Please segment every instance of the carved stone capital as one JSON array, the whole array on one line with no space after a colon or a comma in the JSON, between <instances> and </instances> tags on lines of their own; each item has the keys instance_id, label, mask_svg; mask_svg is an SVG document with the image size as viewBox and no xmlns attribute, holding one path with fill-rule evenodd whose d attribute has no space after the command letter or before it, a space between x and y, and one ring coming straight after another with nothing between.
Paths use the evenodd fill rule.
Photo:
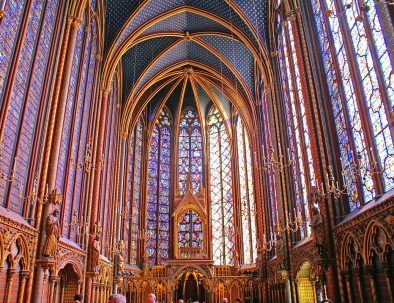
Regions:
<instances>
[{"instance_id":1,"label":"carved stone capital","mask_svg":"<svg viewBox=\"0 0 394 303\"><path fill-rule=\"evenodd\" d=\"M101 89L103 96L107 97L109 95L110 91L110 89L106 88L101 88Z\"/></svg>"},{"instance_id":2,"label":"carved stone capital","mask_svg":"<svg viewBox=\"0 0 394 303\"><path fill-rule=\"evenodd\" d=\"M31 273L29 270L25 270L21 271L21 280L25 281L25 280L29 278Z\"/></svg>"},{"instance_id":3,"label":"carved stone capital","mask_svg":"<svg viewBox=\"0 0 394 303\"><path fill-rule=\"evenodd\" d=\"M9 269L7 273L7 278L8 280L12 280L15 275L16 271L17 273L16 269Z\"/></svg>"},{"instance_id":4,"label":"carved stone capital","mask_svg":"<svg viewBox=\"0 0 394 303\"><path fill-rule=\"evenodd\" d=\"M51 275L50 278L49 283L52 285L55 283L60 281L60 277L56 275Z\"/></svg>"},{"instance_id":5,"label":"carved stone capital","mask_svg":"<svg viewBox=\"0 0 394 303\"><path fill-rule=\"evenodd\" d=\"M79 18L75 17L73 17L71 22L71 26L74 28L78 28L82 22L83 21Z\"/></svg>"}]
</instances>

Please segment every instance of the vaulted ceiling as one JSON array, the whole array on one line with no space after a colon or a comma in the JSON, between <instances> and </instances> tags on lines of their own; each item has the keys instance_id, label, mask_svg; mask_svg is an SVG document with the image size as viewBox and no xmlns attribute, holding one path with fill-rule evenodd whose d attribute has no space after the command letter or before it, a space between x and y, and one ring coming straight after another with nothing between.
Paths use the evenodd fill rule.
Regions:
<instances>
[{"instance_id":1,"label":"vaulted ceiling","mask_svg":"<svg viewBox=\"0 0 394 303\"><path fill-rule=\"evenodd\" d=\"M264 46L266 42L268 0L125 0L108 0L106 7L106 58L108 71L120 62L122 74L122 96L126 109L131 113L139 98L152 99L153 95L148 97L147 88L150 87L149 94L160 95L160 89L167 89L180 77L184 77L186 69L193 68L193 73L200 84L206 80L206 85L212 88L217 100L220 100L219 94L225 95L223 86L228 86L227 94L236 94L245 100L255 99L255 70L256 62L261 62L264 55ZM162 79L168 79L167 84L158 89L160 81L166 82Z\"/></svg>"}]
</instances>

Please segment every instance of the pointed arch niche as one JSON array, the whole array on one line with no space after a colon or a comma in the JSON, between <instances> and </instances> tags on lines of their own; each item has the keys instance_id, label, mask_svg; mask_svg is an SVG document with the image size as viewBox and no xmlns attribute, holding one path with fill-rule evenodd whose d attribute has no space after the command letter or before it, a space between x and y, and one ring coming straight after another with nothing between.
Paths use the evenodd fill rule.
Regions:
<instances>
[{"instance_id":1,"label":"pointed arch niche","mask_svg":"<svg viewBox=\"0 0 394 303\"><path fill-rule=\"evenodd\" d=\"M174 259L203 259L208 258L208 225L207 214L203 206L204 200L204 195L202 189L195 195L193 194L193 190L191 177L189 173L187 184L186 194L181 199L178 197L175 202L176 207L173 214L174 226Z\"/></svg>"}]
</instances>

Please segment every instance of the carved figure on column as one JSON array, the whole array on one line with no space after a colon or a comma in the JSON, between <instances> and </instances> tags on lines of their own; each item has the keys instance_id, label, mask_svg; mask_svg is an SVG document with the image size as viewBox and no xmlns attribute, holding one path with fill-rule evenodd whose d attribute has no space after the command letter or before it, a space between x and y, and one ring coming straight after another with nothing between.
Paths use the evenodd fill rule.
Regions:
<instances>
[{"instance_id":1,"label":"carved figure on column","mask_svg":"<svg viewBox=\"0 0 394 303\"><path fill-rule=\"evenodd\" d=\"M124 242L125 241L121 240L118 242L118 246L117 263L117 271L118 275L124 271Z\"/></svg>"},{"instance_id":2,"label":"carved figure on column","mask_svg":"<svg viewBox=\"0 0 394 303\"><path fill-rule=\"evenodd\" d=\"M239 269L239 254L236 248L234 246L232 249L233 254L234 266L235 269Z\"/></svg>"},{"instance_id":3,"label":"carved figure on column","mask_svg":"<svg viewBox=\"0 0 394 303\"><path fill-rule=\"evenodd\" d=\"M312 211L312 218L311 223L312 231L312 235L315 241L315 245L317 250L317 254L322 257L325 256L326 253L324 239L324 226L322 217L318 208L313 206Z\"/></svg>"},{"instance_id":4,"label":"carved figure on column","mask_svg":"<svg viewBox=\"0 0 394 303\"><path fill-rule=\"evenodd\" d=\"M58 214L59 216L59 211L58 209L54 209L54 211L47 217L46 224L46 237L42 253L44 257L46 257L53 258L56 252L57 242L60 236L60 230L59 221Z\"/></svg>"},{"instance_id":5,"label":"carved figure on column","mask_svg":"<svg viewBox=\"0 0 394 303\"><path fill-rule=\"evenodd\" d=\"M99 269L99 263L101 247L101 242L100 238L101 232L97 224L95 224L93 233L92 237L91 248L92 246L91 261L91 270L96 273Z\"/></svg>"}]
</instances>

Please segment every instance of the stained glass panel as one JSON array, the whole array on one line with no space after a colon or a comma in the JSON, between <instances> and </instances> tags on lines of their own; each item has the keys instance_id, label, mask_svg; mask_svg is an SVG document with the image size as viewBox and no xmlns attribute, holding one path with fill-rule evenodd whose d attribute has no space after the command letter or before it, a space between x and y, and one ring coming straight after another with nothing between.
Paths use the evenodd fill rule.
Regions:
<instances>
[{"instance_id":1,"label":"stained glass panel","mask_svg":"<svg viewBox=\"0 0 394 303\"><path fill-rule=\"evenodd\" d=\"M384 95L380 92L377 71L372 56L372 51L367 38L367 33L363 22L359 21L359 5L353 0L340 0L345 7L345 14L354 48L356 60L361 78L361 82L370 121L373 135L378 156L378 160L385 169L382 175L386 191L394 186L394 149L393 140L390 132L389 115L383 103ZM374 22L373 37L378 40L384 40L380 29L379 22ZM387 56L382 60L387 65L389 61L387 50L385 55L384 49L385 45L384 41L380 41L383 45L379 45L381 56ZM372 8L367 14L370 18L377 17L373 3ZM392 97L392 88L387 94ZM388 81L389 77L386 75L384 80ZM368 164L368 158L363 159Z\"/></svg>"},{"instance_id":2,"label":"stained glass panel","mask_svg":"<svg viewBox=\"0 0 394 303\"><path fill-rule=\"evenodd\" d=\"M244 128L240 117L238 117L237 124L237 142L240 189L241 209L241 216L242 236L244 264L252 264L255 262L257 245L256 238L256 223L255 219L256 215L254 203L254 196L252 172L251 152L250 151L249 140L245 128Z\"/></svg>"},{"instance_id":3,"label":"stained glass panel","mask_svg":"<svg viewBox=\"0 0 394 303\"><path fill-rule=\"evenodd\" d=\"M270 169L267 173L268 173L268 177L270 197L270 207L271 223L270 227L271 231L270 235L266 234L266 238L269 240L272 237L276 237L276 233L274 232L274 228L278 223L278 202L276 190L276 183L274 171ZM264 149L265 159L269 155L272 143L271 131L269 123L270 119L270 112L268 106L268 101L267 94L264 94L262 98L262 119L261 123L263 123L263 131ZM274 251L271 252L274 253Z\"/></svg>"},{"instance_id":4,"label":"stained glass panel","mask_svg":"<svg viewBox=\"0 0 394 303\"><path fill-rule=\"evenodd\" d=\"M284 29L282 29L281 42L279 51L280 67L282 79L284 101L285 103L285 110L289 141L289 147L290 157L294 162L292 166L293 174L293 182L295 187L296 203L297 209L307 214L308 204L307 206L306 178L302 151L301 130L300 130L296 107L296 88L294 88L294 75L293 75L290 63L289 50ZM300 234L302 238L307 236L306 225L300 227Z\"/></svg>"},{"instance_id":5,"label":"stained glass panel","mask_svg":"<svg viewBox=\"0 0 394 303\"><path fill-rule=\"evenodd\" d=\"M163 265L169 259L170 215L170 204L169 200L170 192L170 177L171 143L171 125L168 113L164 109L161 113L155 126L150 141L149 153L148 174L147 228L146 240L147 256L149 265Z\"/></svg>"},{"instance_id":6,"label":"stained glass panel","mask_svg":"<svg viewBox=\"0 0 394 303\"><path fill-rule=\"evenodd\" d=\"M363 191L365 204L375 198L374 184L370 172L384 171L381 176L385 192L394 186L394 153L393 140L390 130L388 114L393 98L393 65L390 61L387 46L391 38L383 32L393 27L383 26L382 19L389 20L386 4L366 0L364 5L369 9L362 12L358 2L351 0L341 0L343 7L343 18L345 22L341 23L337 11L337 7L334 1L325 0L321 2L316 0L311 1L319 37L321 47L324 51L323 61L327 70L337 67L341 75L328 75L327 80L331 96L336 123L338 138L341 144L341 158L348 189L352 197L351 210L361 206L355 187L355 176L359 175ZM355 143L352 151L345 145L350 134ZM367 113L366 119L362 120L359 108L364 106ZM343 95L335 94L337 77L340 85L339 90L343 89ZM353 84L360 81L361 95L356 93ZM372 136L372 147L365 137L369 132ZM344 41L348 37L351 44L347 49ZM333 52L329 52L330 42L332 41ZM323 16L323 7L326 7L325 14L327 18ZM356 163L359 167L359 171L355 171ZM327 39L332 32L332 40ZM351 73L352 68L356 73ZM345 108L346 112L342 113Z\"/></svg>"},{"instance_id":7,"label":"stained glass panel","mask_svg":"<svg viewBox=\"0 0 394 303\"><path fill-rule=\"evenodd\" d=\"M77 163L84 163L86 154L92 156L91 146L91 142L88 141L89 125L89 120L92 119L93 111L92 101L94 90L94 78L96 66L97 40L97 30L96 23L93 18L91 29L91 40L89 64L86 87L86 92L82 115L81 129L79 137L79 147L77 157ZM84 192L83 187L84 186L83 179L83 175L85 167L77 170L76 179L74 187L74 209L79 209L80 202L82 198ZM113 85L114 95L115 98L117 95L117 88L116 83ZM117 102L116 100L112 102Z\"/></svg>"},{"instance_id":8,"label":"stained glass panel","mask_svg":"<svg viewBox=\"0 0 394 303\"><path fill-rule=\"evenodd\" d=\"M181 194L185 194L187 189L187 181L188 175L190 172L192 183L192 188L194 193L196 193L202 185L202 142L200 121L195 111L191 109L184 111L180 121L178 157L178 173L179 189Z\"/></svg>"},{"instance_id":9,"label":"stained glass panel","mask_svg":"<svg viewBox=\"0 0 394 303\"><path fill-rule=\"evenodd\" d=\"M72 68L67 96L67 100L64 118L62 134L60 148L58 164L56 178L56 186L62 193L64 188L64 181L66 170L67 157L67 153L69 148L71 128L72 115L75 103L76 105L75 98L78 82L78 75L81 59L83 56L82 51L84 30L85 26L85 21L83 21L78 30L76 45L74 51L73 61Z\"/></svg>"},{"instance_id":10,"label":"stained glass panel","mask_svg":"<svg viewBox=\"0 0 394 303\"><path fill-rule=\"evenodd\" d=\"M90 30L85 37L85 52L83 55L83 60L81 57L81 68L80 79L78 83L78 94L75 95L74 105L71 122L70 138L68 156L71 161L68 165L68 170L66 171L64 195L65 205L64 220L66 223L71 222L73 212L78 210L73 202L74 190L80 191L75 186L75 178L82 173L82 168L77 164L82 162L83 160L78 158L78 149L81 147L79 143L83 120L82 120L85 107L90 108L90 99L85 99L85 95L88 83L88 79L90 68L92 39ZM68 224L65 224L64 232L67 237L68 229ZM75 232L75 229L71 230Z\"/></svg>"},{"instance_id":11,"label":"stained glass panel","mask_svg":"<svg viewBox=\"0 0 394 303\"><path fill-rule=\"evenodd\" d=\"M308 167L309 179L312 186L315 186L315 176L312 158L312 155L310 141L309 128L307 122L305 106L305 98L304 93L302 89L299 65L300 64L297 55L294 38L293 31L292 23L288 21L288 28L290 47L290 51L292 55L294 81L295 83L296 94L298 98L298 112L300 123L300 129L304 143L304 147L306 154L306 162ZM293 109L293 116L296 112L294 107L294 103L292 103Z\"/></svg>"},{"instance_id":12,"label":"stained glass panel","mask_svg":"<svg viewBox=\"0 0 394 303\"><path fill-rule=\"evenodd\" d=\"M132 193L132 201L130 201L132 207L131 230L131 239L130 262L136 265L137 259L138 239L139 233L140 211L139 211L141 203L141 179L142 141L143 132L142 122L142 118L140 118L136 127L135 133L135 140L133 143L135 144L134 157L130 164L132 166L134 161L134 164L132 174L133 178Z\"/></svg>"},{"instance_id":13,"label":"stained glass panel","mask_svg":"<svg viewBox=\"0 0 394 303\"><path fill-rule=\"evenodd\" d=\"M25 92L28 83L33 56L33 52L35 49L38 31L41 19L41 11L43 8L43 1L38 1L32 7L29 14L26 33L18 60L16 72L11 94L9 107L7 110L7 116L5 124L3 143L3 148L6 153L9 151L10 155L14 150L18 135L22 116L25 97ZM18 191L20 190L20 184L25 184L24 176L26 176L28 168L27 166L29 155L22 152L17 158L15 165L14 183L18 185L12 187L9 208L16 212L21 213L22 204L18 196ZM1 169L7 172L11 170L12 161L6 161Z\"/></svg>"},{"instance_id":14,"label":"stained glass panel","mask_svg":"<svg viewBox=\"0 0 394 303\"><path fill-rule=\"evenodd\" d=\"M223 119L217 108L213 107L210 111L208 116L209 136L209 160L210 192L210 197L212 228L212 247L214 264L227 264L231 265L235 262L233 254L235 237L234 224L234 211L232 191L232 184L231 161L230 146L227 132L226 131Z\"/></svg>"},{"instance_id":15,"label":"stained glass panel","mask_svg":"<svg viewBox=\"0 0 394 303\"><path fill-rule=\"evenodd\" d=\"M0 24L0 32L2 33L0 36L0 98L0 107L2 104L3 100L2 96L4 87L8 72L9 65L12 59L14 45L17 40L20 24L23 14L23 9L25 5L26 0L18 0L14 1L5 1L4 13L5 12Z\"/></svg>"},{"instance_id":16,"label":"stained glass panel","mask_svg":"<svg viewBox=\"0 0 394 303\"><path fill-rule=\"evenodd\" d=\"M27 24L27 28L20 53L10 97L10 105L5 125L3 144L3 156L0 170L8 173L10 166L11 152L15 152L15 185L11 190L9 208L21 214L22 204L18 196L20 191L23 196L26 187L35 132L40 106L42 92L54 27L54 21L56 17L58 1L52 0L47 3L43 1L36 1L31 7ZM6 77L7 66L11 57L10 51L16 34L18 19L21 15L19 4L15 1L7 1L6 6L6 15L2 18L1 27L7 27L0 37L1 69L0 91ZM15 24L6 24L14 17ZM0 184L0 198L4 192ZM1 43L3 37L10 39Z\"/></svg>"},{"instance_id":17,"label":"stained glass panel","mask_svg":"<svg viewBox=\"0 0 394 303\"><path fill-rule=\"evenodd\" d=\"M182 214L181 218L178 222L178 248L203 248L203 228L201 219L197 212L193 210L189 210Z\"/></svg>"},{"instance_id":18,"label":"stained glass panel","mask_svg":"<svg viewBox=\"0 0 394 303\"><path fill-rule=\"evenodd\" d=\"M347 183L347 188L351 195L349 195L350 208L352 210L360 206L360 199L355 178L351 177L353 173L350 164L354 161L352 148L351 145L351 134L349 134L349 128L346 122L346 106L343 105L340 92L340 85L344 82L338 81L340 78L334 64L333 56L330 49L329 39L329 35L320 2L320 0L312 0L312 7L316 24L321 51L322 58L326 75L327 85L329 91L331 104L334 113L335 125L338 136L339 145L342 162L342 166L343 170L349 172L346 177ZM349 83L348 77L347 82ZM336 34L341 34L337 32Z\"/></svg>"}]
</instances>

